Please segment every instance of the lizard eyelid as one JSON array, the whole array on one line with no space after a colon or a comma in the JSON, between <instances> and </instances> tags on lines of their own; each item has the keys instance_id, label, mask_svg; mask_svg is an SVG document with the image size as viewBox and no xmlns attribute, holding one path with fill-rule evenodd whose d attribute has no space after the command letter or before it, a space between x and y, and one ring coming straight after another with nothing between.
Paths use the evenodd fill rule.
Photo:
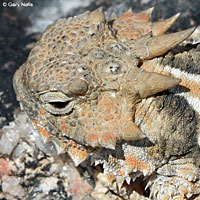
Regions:
<instances>
[{"instance_id":1,"label":"lizard eyelid","mask_svg":"<svg viewBox=\"0 0 200 200\"><path fill-rule=\"evenodd\" d=\"M43 94L38 98L40 98L42 106L50 113L56 115L61 115L66 114L71 112L74 106L73 98L69 97L63 93L61 92L48 92Z\"/></svg>"}]
</instances>

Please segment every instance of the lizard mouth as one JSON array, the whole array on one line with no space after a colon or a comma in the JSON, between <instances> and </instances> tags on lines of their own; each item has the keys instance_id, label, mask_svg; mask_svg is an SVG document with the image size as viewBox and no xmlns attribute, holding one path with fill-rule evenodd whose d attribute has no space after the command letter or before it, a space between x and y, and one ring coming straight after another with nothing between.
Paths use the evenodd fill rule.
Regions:
<instances>
[{"instance_id":1,"label":"lizard mouth","mask_svg":"<svg viewBox=\"0 0 200 200\"><path fill-rule=\"evenodd\" d=\"M92 165L87 173L91 175L91 180L97 185L101 185L101 187L104 187L108 189L110 193L120 198L126 199L130 199L130 194L133 194L139 197L139 199L140 199L142 195L144 198L151 198L151 190L149 186L151 182L150 181L150 176L146 177L140 172L133 172L129 174L126 178L118 179L114 174L107 172L107 175L105 172L105 165L100 163L98 165L97 163L100 161L96 161L96 166L95 164ZM82 169L81 170L85 169L86 171L89 169L83 168L81 164L78 168ZM98 186L97 189L98 191Z\"/></svg>"},{"instance_id":2,"label":"lizard mouth","mask_svg":"<svg viewBox=\"0 0 200 200\"><path fill-rule=\"evenodd\" d=\"M129 174L126 178L119 178L108 170L105 173L105 164L98 164L95 166L91 166L93 175L95 175L96 185L101 185L100 190L103 187L107 188L107 194L113 195L123 199L170 199L174 199L178 196L181 199L185 199L187 194L188 199L194 199L198 198L199 194L190 193L186 194L185 192L189 190L192 191L194 186L198 181L190 181L182 177L178 176L163 175L159 173L159 169L155 170L151 175L146 176L141 172L133 172ZM94 188L98 191L98 187ZM108 191L109 188L109 193Z\"/></svg>"}]
</instances>

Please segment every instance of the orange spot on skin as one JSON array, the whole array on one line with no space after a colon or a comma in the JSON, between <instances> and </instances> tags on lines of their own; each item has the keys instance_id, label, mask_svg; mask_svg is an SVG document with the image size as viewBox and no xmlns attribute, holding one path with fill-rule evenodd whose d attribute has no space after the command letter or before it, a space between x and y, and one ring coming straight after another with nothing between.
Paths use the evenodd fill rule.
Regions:
<instances>
[{"instance_id":1,"label":"orange spot on skin","mask_svg":"<svg viewBox=\"0 0 200 200\"><path fill-rule=\"evenodd\" d=\"M149 15L144 13L133 14L129 12L125 12L121 17L116 19L114 25L114 27L118 30L117 37L123 39L127 40L136 39L144 35L145 35L151 31L151 27L152 25L149 21Z\"/></svg>"},{"instance_id":2,"label":"orange spot on skin","mask_svg":"<svg viewBox=\"0 0 200 200\"><path fill-rule=\"evenodd\" d=\"M125 12L125 14L124 12L120 18L121 19L130 19L133 15L133 13L129 12Z\"/></svg>"},{"instance_id":3,"label":"orange spot on skin","mask_svg":"<svg viewBox=\"0 0 200 200\"><path fill-rule=\"evenodd\" d=\"M184 177L188 176L195 177L195 173L192 169L191 170L192 166L187 166L189 167L185 166L184 168L176 170L178 171L176 172L180 175L178 176Z\"/></svg>"},{"instance_id":4,"label":"orange spot on skin","mask_svg":"<svg viewBox=\"0 0 200 200\"><path fill-rule=\"evenodd\" d=\"M83 160L88 157L88 153L86 149L84 149L79 146L74 142L72 142L68 141L67 143L68 149L73 157L78 157L78 159Z\"/></svg>"},{"instance_id":5,"label":"orange spot on skin","mask_svg":"<svg viewBox=\"0 0 200 200\"><path fill-rule=\"evenodd\" d=\"M103 143L110 143L110 141L116 141L116 136L111 132L108 132L104 133L101 137L102 144Z\"/></svg>"},{"instance_id":6,"label":"orange spot on skin","mask_svg":"<svg viewBox=\"0 0 200 200\"><path fill-rule=\"evenodd\" d=\"M86 110L83 106L81 113L81 117L84 117L86 114Z\"/></svg>"},{"instance_id":7,"label":"orange spot on skin","mask_svg":"<svg viewBox=\"0 0 200 200\"><path fill-rule=\"evenodd\" d=\"M41 108L40 107L39 112L38 116L39 114L39 119L42 120L46 121L46 119L45 115L47 111L45 109Z\"/></svg>"},{"instance_id":8,"label":"orange spot on skin","mask_svg":"<svg viewBox=\"0 0 200 200\"><path fill-rule=\"evenodd\" d=\"M137 107L137 112L140 112L140 115L146 119L146 125L148 129L149 130L153 130L154 129L153 125L154 127L154 123L153 123L155 119L152 117L151 118L151 113L146 112L146 108L145 110L139 110L142 109ZM147 110L149 110L148 108Z\"/></svg>"},{"instance_id":9,"label":"orange spot on skin","mask_svg":"<svg viewBox=\"0 0 200 200\"><path fill-rule=\"evenodd\" d=\"M110 184L115 180L115 176L111 173L109 173L107 177L108 179L109 184Z\"/></svg>"},{"instance_id":10,"label":"orange spot on skin","mask_svg":"<svg viewBox=\"0 0 200 200\"><path fill-rule=\"evenodd\" d=\"M90 132L87 136L86 141L90 143L90 142L94 141L98 141L98 132Z\"/></svg>"},{"instance_id":11,"label":"orange spot on skin","mask_svg":"<svg viewBox=\"0 0 200 200\"><path fill-rule=\"evenodd\" d=\"M138 170L143 171L143 170L148 168L148 164L147 164L141 160L140 160L137 158L132 154L128 155L126 155L125 158L125 162L129 165L134 169Z\"/></svg>"},{"instance_id":12,"label":"orange spot on skin","mask_svg":"<svg viewBox=\"0 0 200 200\"><path fill-rule=\"evenodd\" d=\"M187 80L187 79L183 77L183 78L180 79L182 80L180 84L180 85L190 89L190 90L189 94L190 93L192 97L197 98L199 98L200 100L200 90L199 83L197 83L193 81Z\"/></svg>"},{"instance_id":13,"label":"orange spot on skin","mask_svg":"<svg viewBox=\"0 0 200 200\"><path fill-rule=\"evenodd\" d=\"M43 115L46 113L46 110L42 108L40 108L40 114Z\"/></svg>"},{"instance_id":14,"label":"orange spot on skin","mask_svg":"<svg viewBox=\"0 0 200 200\"><path fill-rule=\"evenodd\" d=\"M67 132L69 129L69 127L67 123L66 122L66 118L62 118L60 124L59 128L61 132Z\"/></svg>"},{"instance_id":15,"label":"orange spot on skin","mask_svg":"<svg viewBox=\"0 0 200 200\"><path fill-rule=\"evenodd\" d=\"M138 14L134 15L134 21L144 22L148 22L149 20L149 15L143 14Z\"/></svg>"},{"instance_id":16,"label":"orange spot on skin","mask_svg":"<svg viewBox=\"0 0 200 200\"><path fill-rule=\"evenodd\" d=\"M44 138L49 139L50 138L50 134L46 129L46 128L40 126L38 122L39 121L33 120L33 124L34 128L38 129L40 133Z\"/></svg>"},{"instance_id":17,"label":"orange spot on skin","mask_svg":"<svg viewBox=\"0 0 200 200\"><path fill-rule=\"evenodd\" d=\"M118 170L117 173L119 176L125 176L125 172L124 172L120 170Z\"/></svg>"},{"instance_id":18,"label":"orange spot on skin","mask_svg":"<svg viewBox=\"0 0 200 200\"><path fill-rule=\"evenodd\" d=\"M36 120L32 120L34 128L38 129L36 128L38 128L37 125L37 121Z\"/></svg>"},{"instance_id":19,"label":"orange spot on skin","mask_svg":"<svg viewBox=\"0 0 200 200\"><path fill-rule=\"evenodd\" d=\"M122 34L121 37L122 38L126 38L128 36L126 34Z\"/></svg>"},{"instance_id":20,"label":"orange spot on skin","mask_svg":"<svg viewBox=\"0 0 200 200\"><path fill-rule=\"evenodd\" d=\"M93 116L92 112L88 112L87 115L88 119L89 118Z\"/></svg>"},{"instance_id":21,"label":"orange spot on skin","mask_svg":"<svg viewBox=\"0 0 200 200\"><path fill-rule=\"evenodd\" d=\"M111 114L107 114L104 118L105 121L108 121L113 119L113 115Z\"/></svg>"},{"instance_id":22,"label":"orange spot on skin","mask_svg":"<svg viewBox=\"0 0 200 200\"><path fill-rule=\"evenodd\" d=\"M38 128L40 133L44 138L49 139L50 138L50 134L46 129L46 128L39 126Z\"/></svg>"},{"instance_id":23,"label":"orange spot on skin","mask_svg":"<svg viewBox=\"0 0 200 200\"><path fill-rule=\"evenodd\" d=\"M80 159L82 160L83 159L87 158L88 154L88 152L82 149L72 148L71 151L72 155L76 156Z\"/></svg>"},{"instance_id":24,"label":"orange spot on skin","mask_svg":"<svg viewBox=\"0 0 200 200\"><path fill-rule=\"evenodd\" d=\"M68 125L63 123L62 125L61 123L59 128L62 132L66 132L68 129L69 128Z\"/></svg>"},{"instance_id":25,"label":"orange spot on skin","mask_svg":"<svg viewBox=\"0 0 200 200\"><path fill-rule=\"evenodd\" d=\"M110 113L111 112L111 108L109 104L108 106L105 107L105 111L106 113Z\"/></svg>"}]
</instances>

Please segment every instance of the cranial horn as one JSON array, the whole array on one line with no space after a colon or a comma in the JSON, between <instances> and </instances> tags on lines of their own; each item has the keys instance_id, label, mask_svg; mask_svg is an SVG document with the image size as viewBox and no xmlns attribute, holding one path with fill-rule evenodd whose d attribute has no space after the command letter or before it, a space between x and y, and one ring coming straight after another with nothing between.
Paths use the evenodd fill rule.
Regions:
<instances>
[{"instance_id":1,"label":"cranial horn","mask_svg":"<svg viewBox=\"0 0 200 200\"><path fill-rule=\"evenodd\" d=\"M106 19L105 20L105 15L103 9L103 7L99 7L99 8L91 12L88 17L89 18L89 22L90 21L93 23L105 23Z\"/></svg>"},{"instance_id":2,"label":"cranial horn","mask_svg":"<svg viewBox=\"0 0 200 200\"><path fill-rule=\"evenodd\" d=\"M152 72L148 72L142 71L141 75L136 82L134 82L135 87L134 87L137 91L138 94L141 99L151 96L159 92L161 92L177 85L181 82L181 80L176 78L174 78L156 73Z\"/></svg>"},{"instance_id":3,"label":"cranial horn","mask_svg":"<svg viewBox=\"0 0 200 200\"><path fill-rule=\"evenodd\" d=\"M144 60L145 59L149 59L162 55L182 42L186 39L194 32L195 28L191 28L180 32L167 34L157 36L148 38L146 40L142 39L138 39L133 45L133 50L136 55L137 56Z\"/></svg>"},{"instance_id":4,"label":"cranial horn","mask_svg":"<svg viewBox=\"0 0 200 200\"><path fill-rule=\"evenodd\" d=\"M169 18L168 19L153 23L152 26L152 33L155 37L156 36L163 34L173 25L180 15L180 13L177 13L177 14Z\"/></svg>"}]
</instances>

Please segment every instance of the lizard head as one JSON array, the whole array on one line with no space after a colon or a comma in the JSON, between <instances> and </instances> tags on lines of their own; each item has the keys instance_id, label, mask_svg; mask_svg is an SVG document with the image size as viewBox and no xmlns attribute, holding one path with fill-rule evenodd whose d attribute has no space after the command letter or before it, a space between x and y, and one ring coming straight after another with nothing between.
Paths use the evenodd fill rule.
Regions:
<instances>
[{"instance_id":1,"label":"lizard head","mask_svg":"<svg viewBox=\"0 0 200 200\"><path fill-rule=\"evenodd\" d=\"M42 132L45 137L55 137L62 141L69 138L83 145L94 147L103 147L111 149L115 149L117 141L122 140L130 141L144 139L145 135L134 123L134 111L136 103L142 99L177 85L181 80L155 73L146 72L140 68L141 63L149 59L162 55L186 39L195 29L189 29L181 32L168 34L162 34L176 21L177 15L163 22L152 23L148 22L150 13L146 12L134 15L129 10L119 18L115 17L111 20L106 20L103 10L100 8L92 12L87 12L81 15L71 18L58 20L45 31L40 39L32 50L26 62L18 71L15 76L14 85L19 101L21 101L22 106L32 118L36 126L43 130Z\"/></svg>"}]
</instances>

